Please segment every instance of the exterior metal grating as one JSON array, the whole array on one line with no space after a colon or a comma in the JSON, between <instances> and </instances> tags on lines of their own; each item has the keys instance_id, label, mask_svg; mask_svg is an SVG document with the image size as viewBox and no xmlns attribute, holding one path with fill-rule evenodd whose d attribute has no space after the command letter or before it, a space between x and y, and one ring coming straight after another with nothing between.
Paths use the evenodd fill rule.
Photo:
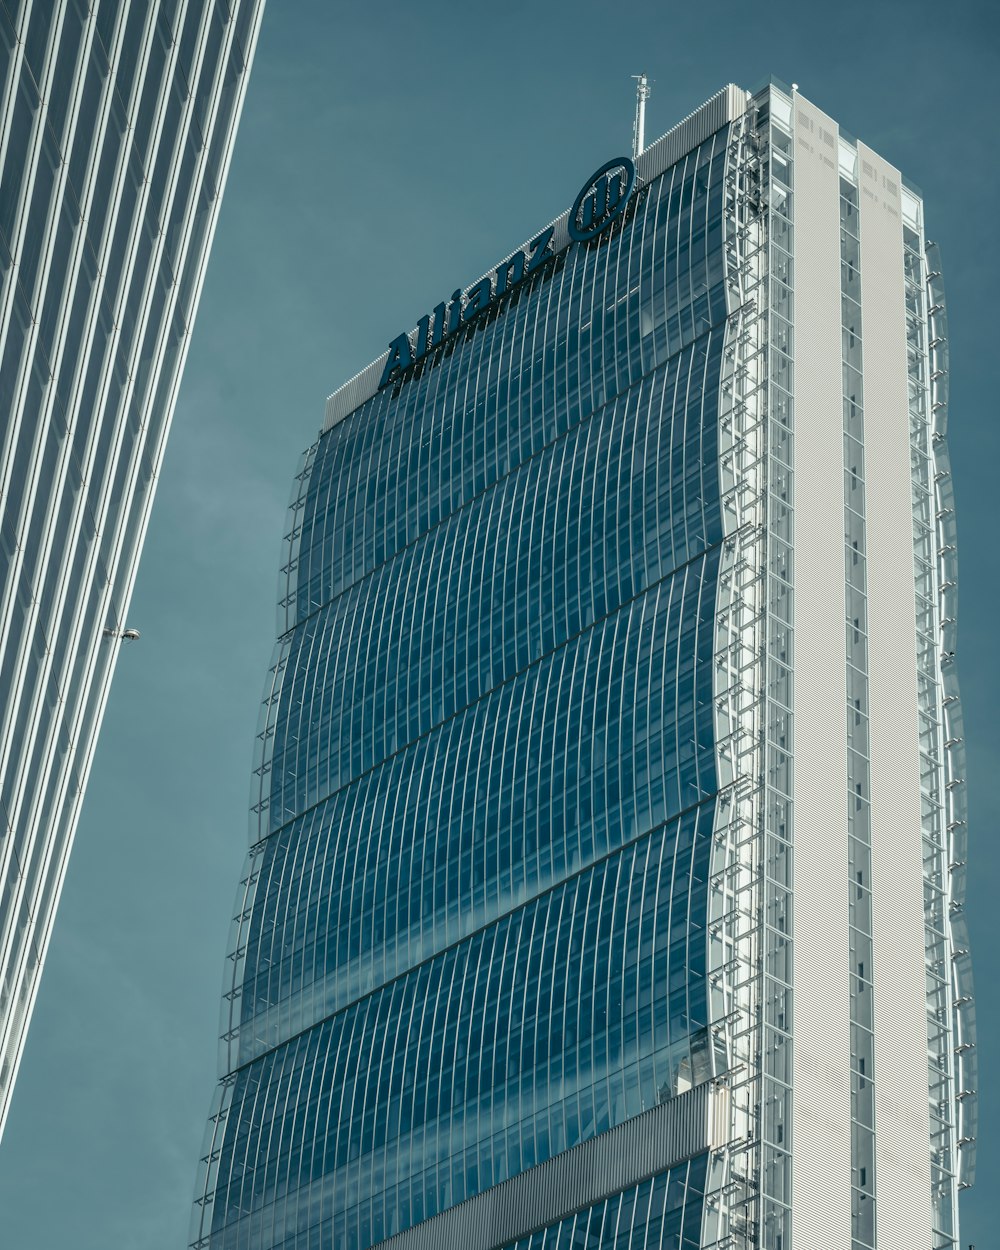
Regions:
<instances>
[{"instance_id":1,"label":"exterior metal grating","mask_svg":"<svg viewBox=\"0 0 1000 1250\"><path fill-rule=\"evenodd\" d=\"M381 1250L494 1250L668 1169L722 1143L715 1140L717 1102L725 1097L725 1091L707 1082L661 1106L652 1109L603 1134L487 1190L425 1222L377 1244Z\"/></svg>"},{"instance_id":2,"label":"exterior metal grating","mask_svg":"<svg viewBox=\"0 0 1000 1250\"><path fill-rule=\"evenodd\" d=\"M53 0L0 8L0 1132L4 1123L115 662L229 163L264 0L148 0Z\"/></svg>"}]
</instances>

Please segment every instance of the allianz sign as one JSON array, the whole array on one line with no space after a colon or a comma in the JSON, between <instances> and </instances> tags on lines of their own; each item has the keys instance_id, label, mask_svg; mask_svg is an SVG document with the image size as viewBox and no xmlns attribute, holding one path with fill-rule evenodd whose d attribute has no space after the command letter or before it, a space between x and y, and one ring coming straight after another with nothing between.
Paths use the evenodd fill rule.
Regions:
<instances>
[{"instance_id":1,"label":"allianz sign","mask_svg":"<svg viewBox=\"0 0 1000 1250\"><path fill-rule=\"evenodd\" d=\"M536 271L554 255L551 245L555 228L550 226L467 291L455 290L448 301L442 302L418 320L414 338L412 332L400 334L389 345L388 355L379 385L379 390L398 379L401 373L421 359L446 338L484 311L494 302ZM577 242L588 242L596 238L624 211L635 185L635 166L628 157L618 157L606 163L587 181L574 202L566 224L570 238Z\"/></svg>"}]
</instances>

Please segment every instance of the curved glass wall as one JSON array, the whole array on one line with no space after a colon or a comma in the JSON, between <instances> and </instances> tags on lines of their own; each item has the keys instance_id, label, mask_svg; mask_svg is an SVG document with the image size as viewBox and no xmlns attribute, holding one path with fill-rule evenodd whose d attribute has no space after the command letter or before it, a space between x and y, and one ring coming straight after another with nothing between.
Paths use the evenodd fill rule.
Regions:
<instances>
[{"instance_id":1,"label":"curved glass wall","mask_svg":"<svg viewBox=\"0 0 1000 1250\"><path fill-rule=\"evenodd\" d=\"M723 205L728 127L639 190L624 217L592 244L568 246L402 377L323 434L296 481L277 648L265 702L255 780L254 838L235 923L224 1065L194 1229L197 1247L368 1247L711 1077L706 969L709 862L717 786L713 696L715 619L722 541L717 432L726 317ZM651 1225L701 1229L704 1157L609 1200L620 1245L641 1245Z\"/></svg>"}]
</instances>

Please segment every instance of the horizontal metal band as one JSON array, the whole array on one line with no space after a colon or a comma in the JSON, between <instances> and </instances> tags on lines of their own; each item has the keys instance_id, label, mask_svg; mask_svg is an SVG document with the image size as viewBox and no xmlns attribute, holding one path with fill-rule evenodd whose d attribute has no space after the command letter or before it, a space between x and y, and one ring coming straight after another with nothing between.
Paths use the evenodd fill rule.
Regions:
<instances>
[{"instance_id":1,"label":"horizontal metal band","mask_svg":"<svg viewBox=\"0 0 1000 1250\"><path fill-rule=\"evenodd\" d=\"M723 1143L727 1135L726 1089L710 1081L692 1089L479 1194L377 1244L380 1250L496 1250Z\"/></svg>"}]
</instances>

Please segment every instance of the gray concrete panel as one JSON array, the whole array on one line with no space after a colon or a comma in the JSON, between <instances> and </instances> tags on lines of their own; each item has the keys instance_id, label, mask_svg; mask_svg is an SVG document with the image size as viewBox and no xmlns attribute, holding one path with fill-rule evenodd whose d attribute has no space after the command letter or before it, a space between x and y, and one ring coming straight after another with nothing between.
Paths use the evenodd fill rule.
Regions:
<instances>
[{"instance_id":1,"label":"gray concrete panel","mask_svg":"<svg viewBox=\"0 0 1000 1250\"><path fill-rule=\"evenodd\" d=\"M844 528L839 191L836 123L798 96L794 111L794 362L795 376L794 697L795 719L793 791L794 810L792 1250L844 1250L851 1245L850 1037L848 893Z\"/></svg>"},{"instance_id":2,"label":"gray concrete panel","mask_svg":"<svg viewBox=\"0 0 1000 1250\"><path fill-rule=\"evenodd\" d=\"M877 1235L879 1250L906 1250L931 1244L931 1233L922 864L909 429L899 173L864 145L858 144L867 492L873 959Z\"/></svg>"}]
</instances>

